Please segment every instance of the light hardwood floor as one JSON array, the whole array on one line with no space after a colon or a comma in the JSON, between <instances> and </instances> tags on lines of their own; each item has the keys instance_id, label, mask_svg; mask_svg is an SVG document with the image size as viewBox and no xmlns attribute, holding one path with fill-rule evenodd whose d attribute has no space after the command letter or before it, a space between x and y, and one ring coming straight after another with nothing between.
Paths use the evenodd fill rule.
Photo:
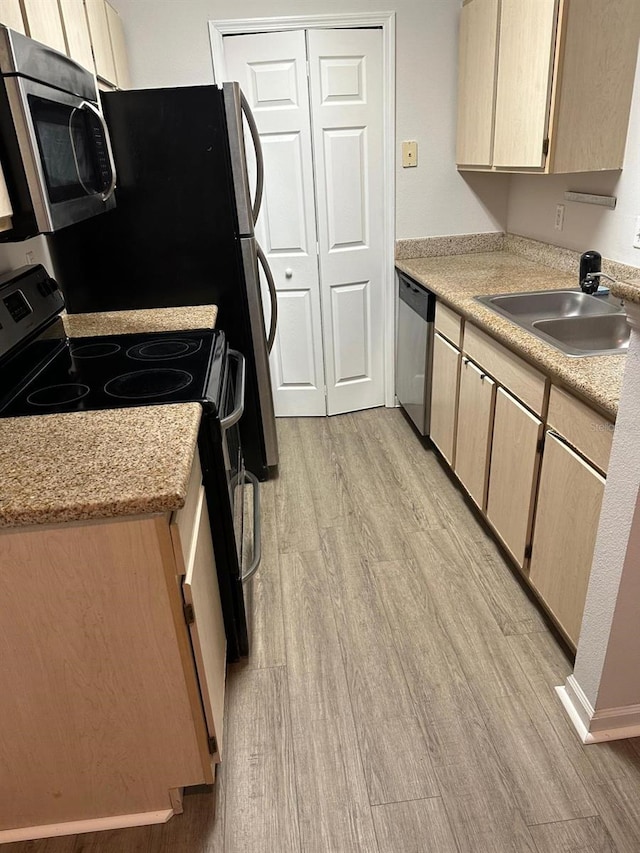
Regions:
<instances>
[{"instance_id":1,"label":"light hardwood floor","mask_svg":"<svg viewBox=\"0 0 640 853\"><path fill-rule=\"evenodd\" d=\"M572 669L540 615L433 452L423 446L399 410L380 409L327 419L279 420L282 463L278 479L263 485L263 564L252 585L253 651L248 662L231 667L228 677L225 759L215 794L197 793L184 797L184 813L165 825L6 846L1 853L290 853L616 853L640 852L640 741L581 746L553 691Z\"/></svg>"}]
</instances>

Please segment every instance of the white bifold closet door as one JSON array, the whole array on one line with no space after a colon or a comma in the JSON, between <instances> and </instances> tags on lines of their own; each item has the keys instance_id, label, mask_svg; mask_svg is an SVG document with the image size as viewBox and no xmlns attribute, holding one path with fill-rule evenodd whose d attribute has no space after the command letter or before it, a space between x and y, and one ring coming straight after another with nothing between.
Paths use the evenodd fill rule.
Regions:
<instances>
[{"instance_id":1,"label":"white bifold closet door","mask_svg":"<svg viewBox=\"0 0 640 853\"><path fill-rule=\"evenodd\" d=\"M227 79L239 81L254 114L262 142L265 164L265 193L256 233L267 255L277 286L279 319L277 339L270 359L277 416L337 414L384 404L383 319L384 280L383 249L382 34L380 29L313 29L223 37Z\"/></svg>"}]
</instances>

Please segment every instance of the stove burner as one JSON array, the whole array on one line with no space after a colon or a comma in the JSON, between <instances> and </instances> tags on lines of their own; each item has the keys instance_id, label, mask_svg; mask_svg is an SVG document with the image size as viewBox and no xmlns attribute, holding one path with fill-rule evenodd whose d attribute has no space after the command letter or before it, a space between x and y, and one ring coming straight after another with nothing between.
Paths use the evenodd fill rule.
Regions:
<instances>
[{"instance_id":1,"label":"stove burner","mask_svg":"<svg viewBox=\"0 0 640 853\"><path fill-rule=\"evenodd\" d=\"M121 348L118 344L103 342L101 343L92 343L81 345L71 345L71 352L73 358L96 358L111 355L117 353Z\"/></svg>"},{"instance_id":2,"label":"stove burner","mask_svg":"<svg viewBox=\"0 0 640 853\"><path fill-rule=\"evenodd\" d=\"M90 390L88 386L83 384L61 384L49 386L38 389L30 394L27 398L27 402L35 406L46 407L63 405L75 402L86 396Z\"/></svg>"},{"instance_id":3,"label":"stove burner","mask_svg":"<svg viewBox=\"0 0 640 853\"><path fill-rule=\"evenodd\" d=\"M201 347L203 341L199 340L171 339L147 341L136 345L127 350L127 356L133 359L147 361L182 358L196 353Z\"/></svg>"},{"instance_id":4,"label":"stove burner","mask_svg":"<svg viewBox=\"0 0 640 853\"><path fill-rule=\"evenodd\" d=\"M143 399L164 396L181 390L189 386L193 380L193 376L185 371L167 368L158 368L128 373L112 379L105 385L104 390L109 396L125 399Z\"/></svg>"}]
</instances>

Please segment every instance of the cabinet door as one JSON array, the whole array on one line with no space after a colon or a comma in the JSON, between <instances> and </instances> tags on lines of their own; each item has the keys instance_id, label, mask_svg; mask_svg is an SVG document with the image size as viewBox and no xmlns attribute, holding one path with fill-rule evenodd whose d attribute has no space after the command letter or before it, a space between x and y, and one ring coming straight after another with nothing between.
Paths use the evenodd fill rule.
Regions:
<instances>
[{"instance_id":1,"label":"cabinet door","mask_svg":"<svg viewBox=\"0 0 640 853\"><path fill-rule=\"evenodd\" d=\"M541 475L529 577L531 582L573 643L577 646L590 573L605 482L599 473L552 433L547 432Z\"/></svg>"},{"instance_id":2,"label":"cabinet door","mask_svg":"<svg viewBox=\"0 0 640 853\"><path fill-rule=\"evenodd\" d=\"M22 6L29 36L37 41L47 45L62 53L66 53L66 48L61 18L58 3L51 0L22 0Z\"/></svg>"},{"instance_id":3,"label":"cabinet door","mask_svg":"<svg viewBox=\"0 0 640 853\"><path fill-rule=\"evenodd\" d=\"M456 162L461 165L491 166L492 158L498 26L498 0L467 0L461 11L459 38L458 107Z\"/></svg>"},{"instance_id":4,"label":"cabinet door","mask_svg":"<svg viewBox=\"0 0 640 853\"><path fill-rule=\"evenodd\" d=\"M0 23L14 30L23 34L26 32L24 22L22 11L19 0L0 0Z\"/></svg>"},{"instance_id":5,"label":"cabinet door","mask_svg":"<svg viewBox=\"0 0 640 853\"><path fill-rule=\"evenodd\" d=\"M201 486L200 491L196 533L194 537L183 585L183 591L186 604L192 606L193 612L189 626L202 698L209 735L217 740L217 754L213 757L219 761L222 753L223 718L226 665L226 638L220 600L215 560L204 490Z\"/></svg>"},{"instance_id":6,"label":"cabinet door","mask_svg":"<svg viewBox=\"0 0 640 853\"><path fill-rule=\"evenodd\" d=\"M557 0L502 0L500 30L493 162L497 168L539 168L544 166L543 142L547 138L557 13Z\"/></svg>"},{"instance_id":7,"label":"cabinet door","mask_svg":"<svg viewBox=\"0 0 640 853\"><path fill-rule=\"evenodd\" d=\"M455 461L455 470L460 480L476 504L483 510L485 508L490 448L491 442L496 388L495 383L468 359L464 359L461 370L458 409L458 416Z\"/></svg>"},{"instance_id":8,"label":"cabinet door","mask_svg":"<svg viewBox=\"0 0 640 853\"><path fill-rule=\"evenodd\" d=\"M107 12L105 0L85 0L85 4L94 57L97 76L109 83L116 85L117 81L116 69L113 54L107 16Z\"/></svg>"},{"instance_id":9,"label":"cabinet door","mask_svg":"<svg viewBox=\"0 0 640 853\"><path fill-rule=\"evenodd\" d=\"M431 410L430 437L449 464L453 465L454 459L456 418L460 359L460 352L438 334L434 335L434 344L431 397Z\"/></svg>"},{"instance_id":10,"label":"cabinet door","mask_svg":"<svg viewBox=\"0 0 640 853\"><path fill-rule=\"evenodd\" d=\"M497 390L487 506L487 517L520 567L524 565L526 547L529 541L532 519L534 497L539 461L539 443L542 433L542 423L501 387Z\"/></svg>"},{"instance_id":11,"label":"cabinet door","mask_svg":"<svg viewBox=\"0 0 640 853\"><path fill-rule=\"evenodd\" d=\"M94 65L89 28L84 6L83 0L59 0L67 47L68 56L94 74Z\"/></svg>"},{"instance_id":12,"label":"cabinet door","mask_svg":"<svg viewBox=\"0 0 640 853\"><path fill-rule=\"evenodd\" d=\"M128 61L124 36L124 32L121 18L115 9L108 3L106 3L106 9L116 74L116 81L119 88L124 89L130 88L130 82Z\"/></svg>"}]
</instances>

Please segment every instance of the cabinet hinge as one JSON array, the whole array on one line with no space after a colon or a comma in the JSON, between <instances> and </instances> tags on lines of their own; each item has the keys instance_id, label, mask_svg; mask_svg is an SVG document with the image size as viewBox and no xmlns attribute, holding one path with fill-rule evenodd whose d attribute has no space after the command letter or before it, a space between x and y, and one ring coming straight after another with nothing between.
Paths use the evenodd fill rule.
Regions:
<instances>
[{"instance_id":1,"label":"cabinet hinge","mask_svg":"<svg viewBox=\"0 0 640 853\"><path fill-rule=\"evenodd\" d=\"M193 624L195 621L195 615L193 605L189 603L185 603L183 609L186 623L189 625Z\"/></svg>"},{"instance_id":2,"label":"cabinet hinge","mask_svg":"<svg viewBox=\"0 0 640 853\"><path fill-rule=\"evenodd\" d=\"M218 752L218 748L217 741L216 737L208 737L208 749L210 754L212 755Z\"/></svg>"},{"instance_id":3,"label":"cabinet hinge","mask_svg":"<svg viewBox=\"0 0 640 853\"><path fill-rule=\"evenodd\" d=\"M543 143L542 150L543 156L547 156L549 152L549 138L544 138Z\"/></svg>"},{"instance_id":4,"label":"cabinet hinge","mask_svg":"<svg viewBox=\"0 0 640 853\"><path fill-rule=\"evenodd\" d=\"M525 559L530 559L532 554L532 545L530 544L525 547L524 556Z\"/></svg>"}]
</instances>

